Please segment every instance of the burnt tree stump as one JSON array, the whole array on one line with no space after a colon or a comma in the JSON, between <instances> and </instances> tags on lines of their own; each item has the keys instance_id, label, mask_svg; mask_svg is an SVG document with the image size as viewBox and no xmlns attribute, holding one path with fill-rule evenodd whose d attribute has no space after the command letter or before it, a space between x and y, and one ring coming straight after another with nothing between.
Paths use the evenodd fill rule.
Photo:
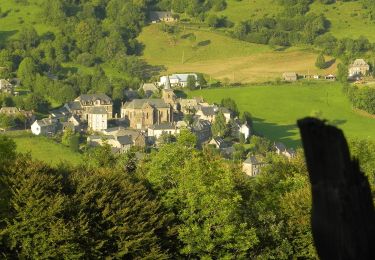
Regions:
<instances>
[{"instance_id":1,"label":"burnt tree stump","mask_svg":"<svg viewBox=\"0 0 375 260\"><path fill-rule=\"evenodd\" d=\"M347 142L342 131L336 127L328 125L323 121L313 118L305 118L297 121L300 130L312 191L312 230L314 241L319 257L324 260L345 259L361 260L366 259L375 259L375 214L370 187L367 177L360 170L357 159L351 159Z\"/></svg>"}]
</instances>

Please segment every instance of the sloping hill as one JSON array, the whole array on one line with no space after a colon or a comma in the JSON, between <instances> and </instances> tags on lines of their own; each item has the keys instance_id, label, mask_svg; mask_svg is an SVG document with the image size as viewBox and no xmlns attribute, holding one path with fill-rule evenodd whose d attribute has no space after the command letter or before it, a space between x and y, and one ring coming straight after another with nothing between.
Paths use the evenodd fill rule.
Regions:
<instances>
[{"instance_id":1,"label":"sloping hill","mask_svg":"<svg viewBox=\"0 0 375 260\"><path fill-rule=\"evenodd\" d=\"M186 29L176 36L161 31L158 24L145 27L138 40L144 44L143 58L150 63L154 65L165 65L168 73L175 72L201 72L218 79L225 79L235 82L262 82L272 80L281 77L281 74L286 71L295 71L302 74L311 74L318 73L323 74L335 72L335 65L333 65L325 71L319 70L315 67L315 62L317 55L315 52L301 48L289 48L285 50L274 50L268 46L250 43L230 38L213 31L203 29L199 30ZM193 43L189 39L185 39L186 35L194 33L196 39Z\"/></svg>"},{"instance_id":2,"label":"sloping hill","mask_svg":"<svg viewBox=\"0 0 375 260\"><path fill-rule=\"evenodd\" d=\"M44 23L39 19L41 10L40 6L41 0L29 0L27 5L17 3L13 0L1 0L0 3L1 12L4 14L4 17L0 18L0 43L5 40L9 37L15 37L18 32L23 25L29 24L33 25L39 34L42 34L48 31L53 31L53 27L49 25Z\"/></svg>"}]
</instances>

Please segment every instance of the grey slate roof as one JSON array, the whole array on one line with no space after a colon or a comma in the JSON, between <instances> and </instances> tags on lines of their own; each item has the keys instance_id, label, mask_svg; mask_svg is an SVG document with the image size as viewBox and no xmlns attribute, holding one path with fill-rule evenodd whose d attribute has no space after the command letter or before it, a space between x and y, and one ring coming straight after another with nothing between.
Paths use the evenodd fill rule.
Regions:
<instances>
[{"instance_id":1,"label":"grey slate roof","mask_svg":"<svg viewBox=\"0 0 375 260\"><path fill-rule=\"evenodd\" d=\"M105 108L103 107L92 107L91 109L90 107L89 113L92 114L107 114L107 112Z\"/></svg>"},{"instance_id":2,"label":"grey slate roof","mask_svg":"<svg viewBox=\"0 0 375 260\"><path fill-rule=\"evenodd\" d=\"M79 101L74 101L66 103L65 107L70 111L79 110L83 109L82 108L82 107Z\"/></svg>"},{"instance_id":3,"label":"grey slate roof","mask_svg":"<svg viewBox=\"0 0 375 260\"><path fill-rule=\"evenodd\" d=\"M124 136L118 136L117 139L118 142L123 145L132 145L133 143L132 137L130 135L126 135Z\"/></svg>"},{"instance_id":4,"label":"grey slate roof","mask_svg":"<svg viewBox=\"0 0 375 260\"><path fill-rule=\"evenodd\" d=\"M148 103L152 106L156 108L169 108L170 106L169 104L165 103L163 99L135 99L130 102L128 102L124 104L124 108L142 109L140 108L142 108L144 104Z\"/></svg>"},{"instance_id":5,"label":"grey slate roof","mask_svg":"<svg viewBox=\"0 0 375 260\"><path fill-rule=\"evenodd\" d=\"M173 123L167 122L166 123L162 123L153 125L149 127L149 129L158 130L165 130L176 129L176 127Z\"/></svg>"},{"instance_id":6,"label":"grey slate roof","mask_svg":"<svg viewBox=\"0 0 375 260\"><path fill-rule=\"evenodd\" d=\"M36 119L37 124L41 127L48 126L52 125L57 124L57 120L52 119L48 118L43 118L45 119L37 120Z\"/></svg>"},{"instance_id":7,"label":"grey slate roof","mask_svg":"<svg viewBox=\"0 0 375 260\"><path fill-rule=\"evenodd\" d=\"M202 113L206 116L212 116L216 114L216 111L215 107L201 107L201 109Z\"/></svg>"},{"instance_id":8,"label":"grey slate roof","mask_svg":"<svg viewBox=\"0 0 375 260\"><path fill-rule=\"evenodd\" d=\"M244 163L247 164L257 164L259 163L256 157L255 156L251 156L245 160Z\"/></svg>"},{"instance_id":9,"label":"grey slate roof","mask_svg":"<svg viewBox=\"0 0 375 260\"><path fill-rule=\"evenodd\" d=\"M89 102L93 102L98 99L104 101L108 103L111 103L112 101L110 97L109 98L106 94L100 93L96 93L98 94L83 94L79 96L76 100L78 101Z\"/></svg>"},{"instance_id":10,"label":"grey slate roof","mask_svg":"<svg viewBox=\"0 0 375 260\"><path fill-rule=\"evenodd\" d=\"M192 125L192 130L195 131L201 131L206 129L211 128L211 123L209 121L205 120L197 119L199 120L194 121Z\"/></svg>"}]
</instances>

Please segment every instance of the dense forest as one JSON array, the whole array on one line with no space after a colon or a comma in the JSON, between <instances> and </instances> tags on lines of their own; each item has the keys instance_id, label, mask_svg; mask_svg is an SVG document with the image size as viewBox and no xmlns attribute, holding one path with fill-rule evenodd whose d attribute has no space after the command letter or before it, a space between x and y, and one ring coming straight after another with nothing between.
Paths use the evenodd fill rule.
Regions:
<instances>
[{"instance_id":1,"label":"dense forest","mask_svg":"<svg viewBox=\"0 0 375 260\"><path fill-rule=\"evenodd\" d=\"M318 258L313 244L310 223L311 196L306 167L301 152L291 161L275 155L269 155L271 162L257 178L250 178L241 172L239 165L225 160L207 150L201 151L195 149L195 136L185 131L178 136L176 143L162 145L159 150L141 158L132 151L117 157L111 154L109 147L98 147L86 155L85 164L74 167L65 163L53 168L26 155L16 154L13 140L0 135L0 254L2 258L124 258L174 259L179 258L229 259L240 258L288 259L294 257L309 259ZM373 142L352 140L351 145L353 154L359 158L374 190L375 146Z\"/></svg>"}]
</instances>

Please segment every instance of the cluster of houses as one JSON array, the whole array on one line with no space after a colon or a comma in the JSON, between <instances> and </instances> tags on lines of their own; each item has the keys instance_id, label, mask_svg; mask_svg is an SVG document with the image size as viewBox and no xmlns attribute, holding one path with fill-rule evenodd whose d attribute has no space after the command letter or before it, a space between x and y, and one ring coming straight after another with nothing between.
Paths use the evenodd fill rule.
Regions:
<instances>
[{"instance_id":1,"label":"cluster of houses","mask_svg":"<svg viewBox=\"0 0 375 260\"><path fill-rule=\"evenodd\" d=\"M370 65L363 59L355 59L354 62L349 65L348 70L348 79L351 80L360 80L363 76L367 76L369 74L370 70ZM319 75L300 75L295 72L286 72L282 74L282 80L291 82L296 81L300 78L317 79L336 80L336 76L332 74L324 75L325 76Z\"/></svg>"},{"instance_id":2,"label":"cluster of houses","mask_svg":"<svg viewBox=\"0 0 375 260\"><path fill-rule=\"evenodd\" d=\"M312 75L300 75L295 72L286 72L282 74L282 79L285 81L291 82L296 81L300 78L309 79L313 79L317 80L322 79L333 81L337 80L336 79L336 76L332 74L324 75L316 75L318 74Z\"/></svg>"}]
</instances>

